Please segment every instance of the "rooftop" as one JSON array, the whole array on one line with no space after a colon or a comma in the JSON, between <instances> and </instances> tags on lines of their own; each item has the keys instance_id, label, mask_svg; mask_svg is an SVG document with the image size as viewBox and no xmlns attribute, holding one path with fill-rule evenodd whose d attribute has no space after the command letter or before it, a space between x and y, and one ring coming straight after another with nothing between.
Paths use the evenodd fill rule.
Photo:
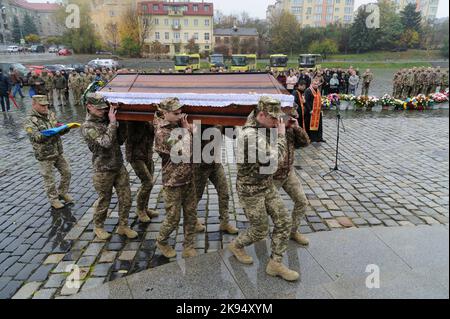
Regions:
<instances>
[{"instance_id":1,"label":"rooftop","mask_svg":"<svg viewBox=\"0 0 450 319\"><path fill-rule=\"evenodd\" d=\"M16 5L29 10L42 11L55 11L59 9L60 5L56 3L51 3L47 2L43 3L31 3L25 0L15 0L12 2L16 4Z\"/></svg>"}]
</instances>

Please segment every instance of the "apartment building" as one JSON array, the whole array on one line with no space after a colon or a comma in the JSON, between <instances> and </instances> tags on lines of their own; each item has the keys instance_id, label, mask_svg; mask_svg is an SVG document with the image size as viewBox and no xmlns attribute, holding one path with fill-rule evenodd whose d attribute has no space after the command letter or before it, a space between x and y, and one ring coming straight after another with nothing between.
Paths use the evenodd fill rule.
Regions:
<instances>
[{"instance_id":1,"label":"apartment building","mask_svg":"<svg viewBox=\"0 0 450 319\"><path fill-rule=\"evenodd\" d=\"M175 2L161 1L144 1L138 3L138 13L150 26L146 36L145 43L149 45L155 41L160 42L171 55L178 53L184 53L186 44L193 38L199 46L200 52L207 51L211 51L214 49L213 26L214 4L209 2L179 1Z\"/></svg>"},{"instance_id":2,"label":"apartment building","mask_svg":"<svg viewBox=\"0 0 450 319\"><path fill-rule=\"evenodd\" d=\"M353 22L355 5L355 0L278 0L274 5L270 5L267 10L267 17L269 20L272 15L282 11L287 11L293 14L297 19L301 26L318 27L323 27L329 24L334 23L350 24Z\"/></svg>"},{"instance_id":3,"label":"apartment building","mask_svg":"<svg viewBox=\"0 0 450 319\"><path fill-rule=\"evenodd\" d=\"M439 5L439 0L390 0L395 3L398 12L399 12L404 9L405 6L411 3L415 4L416 6L416 10L421 12L422 14L423 19L428 20L435 20L436 18Z\"/></svg>"}]
</instances>

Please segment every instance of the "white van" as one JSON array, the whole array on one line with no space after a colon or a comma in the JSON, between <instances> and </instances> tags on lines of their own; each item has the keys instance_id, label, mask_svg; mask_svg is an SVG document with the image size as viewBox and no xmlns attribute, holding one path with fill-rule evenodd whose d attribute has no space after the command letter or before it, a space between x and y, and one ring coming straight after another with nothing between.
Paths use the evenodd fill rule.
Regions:
<instances>
[{"instance_id":1,"label":"white van","mask_svg":"<svg viewBox=\"0 0 450 319\"><path fill-rule=\"evenodd\" d=\"M9 53L15 53L19 52L19 47L17 46L8 46L7 51Z\"/></svg>"},{"instance_id":2,"label":"white van","mask_svg":"<svg viewBox=\"0 0 450 319\"><path fill-rule=\"evenodd\" d=\"M90 61L88 64L89 67L94 67L94 68L98 67L113 68L117 68L119 67L119 63L116 61L112 59L97 59Z\"/></svg>"}]
</instances>

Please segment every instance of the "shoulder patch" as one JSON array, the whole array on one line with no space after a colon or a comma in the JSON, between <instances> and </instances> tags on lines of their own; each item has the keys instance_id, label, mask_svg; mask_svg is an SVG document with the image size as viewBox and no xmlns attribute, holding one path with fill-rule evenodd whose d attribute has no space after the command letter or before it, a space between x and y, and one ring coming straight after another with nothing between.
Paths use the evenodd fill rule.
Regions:
<instances>
[{"instance_id":1,"label":"shoulder patch","mask_svg":"<svg viewBox=\"0 0 450 319\"><path fill-rule=\"evenodd\" d=\"M26 131L28 134L32 134L33 133L33 129L31 127L27 127L26 130Z\"/></svg>"},{"instance_id":2,"label":"shoulder patch","mask_svg":"<svg viewBox=\"0 0 450 319\"><path fill-rule=\"evenodd\" d=\"M99 136L99 134L95 129L91 128L89 130L88 128L87 135L92 139L97 139Z\"/></svg>"}]
</instances>

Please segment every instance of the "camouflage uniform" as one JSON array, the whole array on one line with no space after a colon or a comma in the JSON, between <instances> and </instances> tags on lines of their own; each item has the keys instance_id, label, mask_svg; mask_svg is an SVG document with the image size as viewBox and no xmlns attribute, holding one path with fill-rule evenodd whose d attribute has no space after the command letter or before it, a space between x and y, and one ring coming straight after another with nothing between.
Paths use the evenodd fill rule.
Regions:
<instances>
[{"instance_id":1,"label":"camouflage uniform","mask_svg":"<svg viewBox=\"0 0 450 319\"><path fill-rule=\"evenodd\" d=\"M34 75L35 76L31 76L28 83L30 87L34 89L35 93L35 95L46 95L45 83L43 79L41 77Z\"/></svg>"},{"instance_id":2,"label":"camouflage uniform","mask_svg":"<svg viewBox=\"0 0 450 319\"><path fill-rule=\"evenodd\" d=\"M48 137L44 136L39 132L57 127L58 123L54 112L49 111L48 115L42 114L32 109L26 119L24 127L32 144L35 157L39 162L40 172L44 180L44 184L48 198L52 201L58 200L60 196L67 195L70 186L71 174L70 167L63 154L63 148L60 136L69 132L69 129L62 132L58 136ZM61 176L59 187L56 188L54 173L54 168L57 169ZM38 100L41 105L48 104L46 97L37 95L32 98Z\"/></svg>"},{"instance_id":3,"label":"camouflage uniform","mask_svg":"<svg viewBox=\"0 0 450 319\"><path fill-rule=\"evenodd\" d=\"M419 94L426 94L427 89L428 90L429 80L428 71L426 70L422 70L418 75L418 80L416 84L416 88L414 96L416 96Z\"/></svg>"},{"instance_id":4,"label":"camouflage uniform","mask_svg":"<svg viewBox=\"0 0 450 319\"><path fill-rule=\"evenodd\" d=\"M72 94L74 101L74 105L80 105L81 98L82 82L82 81L79 75L75 72L70 75L69 80L69 88L72 92Z\"/></svg>"},{"instance_id":5,"label":"camouflage uniform","mask_svg":"<svg viewBox=\"0 0 450 319\"><path fill-rule=\"evenodd\" d=\"M266 238L269 233L269 215L274 223L274 229L272 235L272 260L281 263L282 257L287 249L291 226L291 221L282 199L273 182L273 175L276 169L270 173L265 164L259 162L251 163L249 156L260 152L265 153L272 164L284 159L287 149L285 136L278 135L277 147L270 145L267 134L258 133L260 127L256 119L256 112L263 111L274 117L279 118L282 114L279 101L264 96L259 103L256 111L251 114L239 135L239 145L244 151L244 158L239 160L236 186L240 202L250 223L250 227L239 235L234 242L236 248L241 249ZM267 168L266 172L262 171Z\"/></svg>"},{"instance_id":6,"label":"camouflage uniform","mask_svg":"<svg viewBox=\"0 0 450 319\"><path fill-rule=\"evenodd\" d=\"M54 104L54 93L53 78L46 72L42 72L42 77L46 91L46 95L49 102L49 105L53 106Z\"/></svg>"},{"instance_id":7,"label":"camouflage uniform","mask_svg":"<svg viewBox=\"0 0 450 319\"><path fill-rule=\"evenodd\" d=\"M153 179L154 171L153 153L154 131L154 127L152 123L148 122L127 122L126 156L127 160L130 163L141 182L141 186L138 191L137 196L137 211L146 211L148 208L148 204L150 196L154 183Z\"/></svg>"},{"instance_id":8,"label":"camouflage uniform","mask_svg":"<svg viewBox=\"0 0 450 319\"><path fill-rule=\"evenodd\" d=\"M95 206L94 217L94 223L96 228L103 228L112 196L113 188L116 190L119 202L119 226L127 226L130 209L132 204L129 180L129 175L124 165L120 146L123 142L119 133L119 124L113 124L109 123L107 118L100 118L88 113L86 120L82 126L82 135L93 155L92 159L94 172L93 179L94 186L99 196ZM87 102L99 109L109 108L101 97L96 94L92 94L89 98Z\"/></svg>"},{"instance_id":9,"label":"camouflage uniform","mask_svg":"<svg viewBox=\"0 0 450 319\"><path fill-rule=\"evenodd\" d=\"M180 125L171 123L165 120L162 115L158 112L155 117L154 123L155 127L155 149L162 159L162 171L163 191L166 213L166 218L161 227L157 241L159 244L168 245L168 240L172 232L177 229L181 216L181 209L183 209L184 245L184 249L194 248L196 216L196 200L195 189L193 181L193 163L174 163L171 158L171 150L173 145L177 142L171 139L171 132L175 129L179 129ZM167 99L161 103L160 109L167 111L175 111L181 108L178 99ZM183 136L182 144L184 150L192 145L192 136L190 133Z\"/></svg>"},{"instance_id":10,"label":"camouflage uniform","mask_svg":"<svg viewBox=\"0 0 450 319\"><path fill-rule=\"evenodd\" d=\"M402 89L402 71L399 71L395 74L393 83L394 83L393 93L393 97L396 98L400 98Z\"/></svg>"},{"instance_id":11,"label":"camouflage uniform","mask_svg":"<svg viewBox=\"0 0 450 319\"><path fill-rule=\"evenodd\" d=\"M65 95L66 83L66 79L61 75L55 75L53 79L53 85L56 90L58 105L61 106L65 105L66 103Z\"/></svg>"},{"instance_id":12,"label":"camouflage uniform","mask_svg":"<svg viewBox=\"0 0 450 319\"><path fill-rule=\"evenodd\" d=\"M412 96L414 88L415 74L414 76L413 70L409 70L406 76L405 77L406 83L405 81L404 89L402 95L402 97L406 99L407 98L411 96Z\"/></svg>"},{"instance_id":13,"label":"camouflage uniform","mask_svg":"<svg viewBox=\"0 0 450 319\"><path fill-rule=\"evenodd\" d=\"M212 182L217 192L219 201L219 216L221 223L225 224L229 222L229 202L230 196L224 167L222 163L206 163L202 162L201 164L194 164L194 174L196 191L197 199L197 204L199 203L203 196L205 188L208 184L208 180ZM211 141L202 141L202 150L205 145Z\"/></svg>"},{"instance_id":14,"label":"camouflage uniform","mask_svg":"<svg viewBox=\"0 0 450 319\"><path fill-rule=\"evenodd\" d=\"M365 72L363 75L363 76L362 95L367 96L369 95L369 91L370 85L373 80L373 74L370 72Z\"/></svg>"},{"instance_id":15,"label":"camouflage uniform","mask_svg":"<svg viewBox=\"0 0 450 319\"><path fill-rule=\"evenodd\" d=\"M301 220L304 217L308 202L299 178L294 168L295 150L307 146L311 143L307 133L302 128L298 127L299 128L290 128L286 130L287 150L284 159L280 162L278 170L274 176L274 183L277 189L284 189L294 202L294 208L292 214L292 222L291 233L296 233L299 228Z\"/></svg>"}]
</instances>

